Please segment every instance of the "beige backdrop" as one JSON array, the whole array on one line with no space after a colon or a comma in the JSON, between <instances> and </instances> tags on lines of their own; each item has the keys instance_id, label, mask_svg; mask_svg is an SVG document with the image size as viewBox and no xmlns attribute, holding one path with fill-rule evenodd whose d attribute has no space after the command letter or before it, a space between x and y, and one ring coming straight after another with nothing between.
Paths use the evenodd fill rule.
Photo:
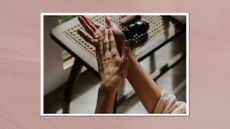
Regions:
<instances>
[{"instance_id":1,"label":"beige backdrop","mask_svg":"<svg viewBox=\"0 0 230 129\"><path fill-rule=\"evenodd\" d=\"M57 0L40 2L40 0L26 0L22 1L2 0L0 3L0 57L1 61L0 66L0 128L3 129L99 129L152 129L157 128L164 129L168 128L179 129L218 129L228 129L229 123L229 113L230 97L229 93L230 87L230 68L229 64L230 48L230 10L229 8L230 4L229 0L208 0L198 1L172 0L169 2L165 0L158 0L149 2L149 0L124 0L120 1L99 0L95 1L91 0ZM190 12L190 117L41 117L40 114L40 12L149 12L153 13L158 12Z\"/></svg>"}]
</instances>

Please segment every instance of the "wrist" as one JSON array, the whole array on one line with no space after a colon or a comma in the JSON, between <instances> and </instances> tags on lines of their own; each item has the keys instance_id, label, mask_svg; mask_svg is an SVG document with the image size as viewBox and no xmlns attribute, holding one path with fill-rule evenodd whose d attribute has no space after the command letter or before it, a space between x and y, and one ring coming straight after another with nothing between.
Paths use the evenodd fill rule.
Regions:
<instances>
[{"instance_id":1,"label":"wrist","mask_svg":"<svg viewBox=\"0 0 230 129\"><path fill-rule=\"evenodd\" d=\"M114 103L116 96L116 92L115 90L107 89L109 88L102 85L99 87L98 98L97 102L96 111L94 112L99 113L112 113L113 111Z\"/></svg>"},{"instance_id":2,"label":"wrist","mask_svg":"<svg viewBox=\"0 0 230 129\"><path fill-rule=\"evenodd\" d=\"M101 86L99 87L99 91L100 91L105 95L107 96L112 94L116 93L117 89L116 87L110 84L110 85L106 83L101 82Z\"/></svg>"},{"instance_id":3,"label":"wrist","mask_svg":"<svg viewBox=\"0 0 230 129\"><path fill-rule=\"evenodd\" d=\"M121 75L115 75L111 76L106 76L102 77L101 84L101 86L105 88L105 89L112 90L116 90L123 81L124 81L125 77L124 77Z\"/></svg>"}]
</instances>

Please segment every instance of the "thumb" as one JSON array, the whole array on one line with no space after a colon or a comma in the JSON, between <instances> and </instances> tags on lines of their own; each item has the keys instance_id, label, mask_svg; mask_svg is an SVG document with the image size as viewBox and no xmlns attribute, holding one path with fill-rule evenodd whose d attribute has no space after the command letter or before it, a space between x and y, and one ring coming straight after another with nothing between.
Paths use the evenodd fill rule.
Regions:
<instances>
[{"instance_id":1,"label":"thumb","mask_svg":"<svg viewBox=\"0 0 230 129\"><path fill-rule=\"evenodd\" d=\"M115 24L110 20L108 16L105 16L105 20L106 24L109 28L116 29L117 29Z\"/></svg>"},{"instance_id":2,"label":"thumb","mask_svg":"<svg viewBox=\"0 0 230 129\"><path fill-rule=\"evenodd\" d=\"M113 27L112 26L112 23L110 19L109 20L108 16L105 16L105 21L109 28Z\"/></svg>"}]
</instances>

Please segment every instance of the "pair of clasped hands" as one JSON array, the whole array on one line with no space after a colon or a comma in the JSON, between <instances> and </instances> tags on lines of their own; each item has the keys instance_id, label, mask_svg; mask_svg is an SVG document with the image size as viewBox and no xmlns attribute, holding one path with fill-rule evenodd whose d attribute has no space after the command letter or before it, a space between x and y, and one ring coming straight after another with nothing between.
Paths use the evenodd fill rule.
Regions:
<instances>
[{"instance_id":1,"label":"pair of clasped hands","mask_svg":"<svg viewBox=\"0 0 230 129\"><path fill-rule=\"evenodd\" d=\"M129 47L129 43L126 39L125 34L119 29L118 29L116 25L112 23L106 15L105 18L106 26L98 24L92 21L84 16L79 16L78 18L80 22L88 34L88 35L83 32L83 30L78 29L79 34L85 41L90 43L96 47L96 53L98 65L99 72L101 77L101 85L99 88L97 103L95 113L113 113L114 104L116 96L116 91L123 81L124 81L126 77L133 88L148 112L152 113L161 95L161 91L159 87L144 70L138 62L132 55Z\"/></svg>"},{"instance_id":2,"label":"pair of clasped hands","mask_svg":"<svg viewBox=\"0 0 230 129\"><path fill-rule=\"evenodd\" d=\"M78 34L87 42L88 42L94 46L95 46L99 72L101 77L101 87L106 90L113 90L115 91L122 82L126 78L128 67L129 58L128 60L129 48L129 43L126 39L124 33L116 27L106 15L105 18L106 26L96 23L84 16L79 16L78 19L86 31L90 36L86 35L83 30L78 29Z\"/></svg>"}]
</instances>

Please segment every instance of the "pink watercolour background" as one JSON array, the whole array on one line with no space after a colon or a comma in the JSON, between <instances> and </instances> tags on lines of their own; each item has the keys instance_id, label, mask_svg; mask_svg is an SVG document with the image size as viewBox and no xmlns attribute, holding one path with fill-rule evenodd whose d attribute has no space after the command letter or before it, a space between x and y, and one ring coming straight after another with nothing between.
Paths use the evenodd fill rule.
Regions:
<instances>
[{"instance_id":1,"label":"pink watercolour background","mask_svg":"<svg viewBox=\"0 0 230 129\"><path fill-rule=\"evenodd\" d=\"M32 1L27 0L19 1L14 1L9 0L0 2L0 57L1 61L0 66L0 129L61 129L65 128L72 129L87 129L91 128L96 129L143 129L159 128L164 129L170 128L177 129L206 129L204 128L213 129L229 129L230 101L230 97L229 93L230 89L230 68L229 64L230 46L230 22L230 2L227 0L214 0L194 1L174 0L168 1L164 0L158 1L140 0L142 1L135 0L117 1L99 0L95 1L91 0L66 0L40 1L36 0ZM190 12L190 117L41 117L40 114L40 12L135 12L147 12L151 13L162 12Z\"/></svg>"}]
</instances>

